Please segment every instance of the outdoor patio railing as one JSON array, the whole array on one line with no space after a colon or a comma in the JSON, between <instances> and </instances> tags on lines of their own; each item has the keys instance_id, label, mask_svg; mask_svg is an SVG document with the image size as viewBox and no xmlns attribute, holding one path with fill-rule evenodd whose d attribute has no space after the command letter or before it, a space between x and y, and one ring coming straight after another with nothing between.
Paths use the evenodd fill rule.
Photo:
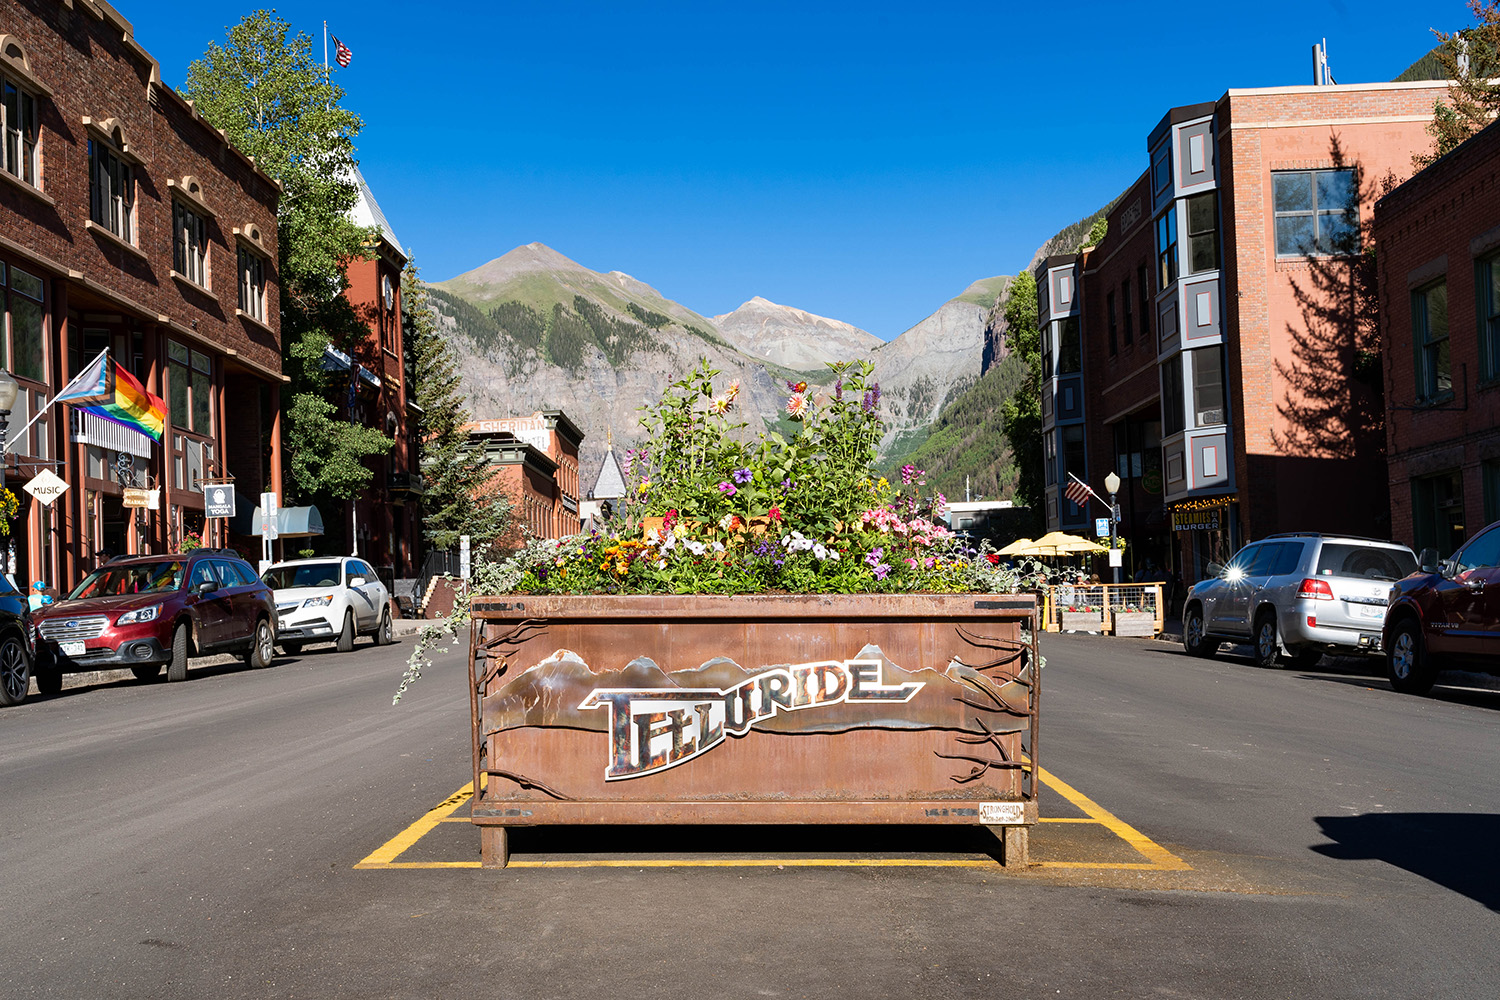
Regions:
<instances>
[{"instance_id":1,"label":"outdoor patio railing","mask_svg":"<svg viewBox=\"0 0 1500 1000\"><path fill-rule=\"evenodd\" d=\"M1083 618L1072 618L1071 614L1082 616L1098 616L1098 627L1084 630L1112 633L1114 629L1114 612L1132 612L1149 613L1153 617L1152 634L1160 634L1164 628L1165 612L1162 583L1142 583L1138 584L1070 584L1048 585L1042 588L1044 629L1054 631L1065 628L1063 614L1070 613L1070 622L1076 626Z\"/></svg>"}]
</instances>

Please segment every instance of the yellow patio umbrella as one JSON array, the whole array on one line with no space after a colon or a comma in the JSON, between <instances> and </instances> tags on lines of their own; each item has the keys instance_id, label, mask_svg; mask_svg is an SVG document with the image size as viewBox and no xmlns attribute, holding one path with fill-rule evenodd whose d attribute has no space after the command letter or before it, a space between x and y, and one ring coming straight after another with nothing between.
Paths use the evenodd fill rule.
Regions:
<instances>
[{"instance_id":1,"label":"yellow patio umbrella","mask_svg":"<svg viewBox=\"0 0 1500 1000\"><path fill-rule=\"evenodd\" d=\"M1027 538L1017 540L1002 548L997 550L997 554L1003 556L1014 556L1027 554L1025 549L1034 544L1032 540Z\"/></svg>"},{"instance_id":2,"label":"yellow patio umbrella","mask_svg":"<svg viewBox=\"0 0 1500 1000\"><path fill-rule=\"evenodd\" d=\"M1020 555L1043 556L1059 556L1079 554L1098 554L1108 552L1107 547L1080 536L1068 534L1060 531L1054 531L1043 536L1030 544L1025 551L1014 553Z\"/></svg>"}]
</instances>

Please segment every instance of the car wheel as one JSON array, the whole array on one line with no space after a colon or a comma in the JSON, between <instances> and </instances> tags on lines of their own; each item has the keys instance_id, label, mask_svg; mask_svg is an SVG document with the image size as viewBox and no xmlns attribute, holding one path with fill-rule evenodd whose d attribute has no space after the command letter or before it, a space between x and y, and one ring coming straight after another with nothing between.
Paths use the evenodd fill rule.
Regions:
<instances>
[{"instance_id":1,"label":"car wheel","mask_svg":"<svg viewBox=\"0 0 1500 1000\"><path fill-rule=\"evenodd\" d=\"M144 682L154 681L160 676L161 668L161 664L152 664L148 665L138 665L130 667L131 672L137 680Z\"/></svg>"},{"instance_id":2,"label":"car wheel","mask_svg":"<svg viewBox=\"0 0 1500 1000\"><path fill-rule=\"evenodd\" d=\"M353 649L355 629L352 610L346 610L342 628L337 640L336 647L339 652L348 652Z\"/></svg>"},{"instance_id":3,"label":"car wheel","mask_svg":"<svg viewBox=\"0 0 1500 1000\"><path fill-rule=\"evenodd\" d=\"M1183 641L1185 650L1192 655L1203 657L1212 656L1217 650L1218 642L1207 635L1201 607L1195 604L1190 606L1184 613L1183 622Z\"/></svg>"},{"instance_id":4,"label":"car wheel","mask_svg":"<svg viewBox=\"0 0 1500 1000\"><path fill-rule=\"evenodd\" d=\"M300 642L284 642L280 644L285 653L290 656L300 656L304 645Z\"/></svg>"},{"instance_id":5,"label":"car wheel","mask_svg":"<svg viewBox=\"0 0 1500 1000\"><path fill-rule=\"evenodd\" d=\"M29 692L31 676L31 665L24 646L18 638L12 635L0 642L0 706L10 706L17 705L24 701Z\"/></svg>"},{"instance_id":6,"label":"car wheel","mask_svg":"<svg viewBox=\"0 0 1500 1000\"><path fill-rule=\"evenodd\" d=\"M1299 650L1290 654L1288 661L1292 667L1304 670L1314 668L1322 658L1323 653L1317 650Z\"/></svg>"},{"instance_id":7,"label":"car wheel","mask_svg":"<svg viewBox=\"0 0 1500 1000\"><path fill-rule=\"evenodd\" d=\"M1411 618L1404 618L1396 627L1386 656L1388 677L1393 688L1399 692L1419 695L1426 694L1432 687L1435 679L1418 622Z\"/></svg>"},{"instance_id":8,"label":"car wheel","mask_svg":"<svg viewBox=\"0 0 1500 1000\"><path fill-rule=\"evenodd\" d=\"M184 624L179 624L174 631L171 650L171 659L167 668L167 681L172 682L177 682L185 680L187 676L187 671L189 648L188 626Z\"/></svg>"},{"instance_id":9,"label":"car wheel","mask_svg":"<svg viewBox=\"0 0 1500 1000\"><path fill-rule=\"evenodd\" d=\"M388 607L383 609L379 625L374 634L375 644L382 646L393 643L393 627Z\"/></svg>"},{"instance_id":10,"label":"car wheel","mask_svg":"<svg viewBox=\"0 0 1500 1000\"><path fill-rule=\"evenodd\" d=\"M250 647L242 656L246 666L257 669L269 667L274 659L274 639L268 622L264 619L259 619L256 624Z\"/></svg>"},{"instance_id":11,"label":"car wheel","mask_svg":"<svg viewBox=\"0 0 1500 1000\"><path fill-rule=\"evenodd\" d=\"M1279 646L1275 616L1270 612L1262 612L1256 619L1254 634L1253 658L1256 665L1263 668L1276 667L1279 662Z\"/></svg>"}]
</instances>

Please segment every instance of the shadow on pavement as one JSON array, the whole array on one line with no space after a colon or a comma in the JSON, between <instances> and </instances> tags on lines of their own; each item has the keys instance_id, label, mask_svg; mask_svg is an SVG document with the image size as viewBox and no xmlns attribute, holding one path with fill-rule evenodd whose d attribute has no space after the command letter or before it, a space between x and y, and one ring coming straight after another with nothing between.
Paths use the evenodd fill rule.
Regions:
<instances>
[{"instance_id":1,"label":"shadow on pavement","mask_svg":"<svg viewBox=\"0 0 1500 1000\"><path fill-rule=\"evenodd\" d=\"M706 826L641 826L515 827L510 829L510 849L513 854L561 856L572 858L695 854L752 858L776 857L867 858L872 855L912 857L967 855L1000 859L1000 839L983 827L964 825L942 826L804 826L800 825Z\"/></svg>"},{"instance_id":2,"label":"shadow on pavement","mask_svg":"<svg viewBox=\"0 0 1500 1000\"><path fill-rule=\"evenodd\" d=\"M1371 813L1350 817L1317 817L1322 833L1335 843L1313 846L1314 851L1339 860L1379 860L1413 873L1477 901L1493 911L1500 911L1500 861L1493 847L1500 842L1500 815L1476 813Z\"/></svg>"}]
</instances>

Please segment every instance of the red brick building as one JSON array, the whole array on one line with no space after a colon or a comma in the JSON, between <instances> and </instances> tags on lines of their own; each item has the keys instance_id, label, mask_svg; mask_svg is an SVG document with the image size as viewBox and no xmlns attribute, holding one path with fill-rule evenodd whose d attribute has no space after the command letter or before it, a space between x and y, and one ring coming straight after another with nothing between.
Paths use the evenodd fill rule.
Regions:
<instances>
[{"instance_id":1,"label":"red brick building","mask_svg":"<svg viewBox=\"0 0 1500 1000\"><path fill-rule=\"evenodd\" d=\"M359 196L352 214L355 223L376 230L373 258L348 262L346 297L369 332L352 359L331 351L328 365L349 372L354 388L353 418L392 437L395 445L387 455L366 460L373 476L370 488L343 511L344 523L355 532L353 550L395 577L412 577L419 558L421 531L418 507L423 488L414 433L416 425L415 404L408 394L413 373L403 340L401 277L408 259L362 175L356 169L354 179Z\"/></svg>"},{"instance_id":2,"label":"red brick building","mask_svg":"<svg viewBox=\"0 0 1500 1000\"><path fill-rule=\"evenodd\" d=\"M1380 191L1410 173L1411 155L1431 144L1424 128L1447 85L1424 82L1230 90L1214 102L1171 109L1146 138L1147 168L1110 212L1108 235L1078 259L1085 444L1068 463L1060 410L1053 415L1058 431L1046 457L1062 464L1051 478L1062 484L1070 467L1082 464L1095 491L1112 468L1126 481L1121 500L1133 560L1153 554L1191 583L1245 542L1284 530L1331 530L1388 536L1391 532L1379 414L1369 414L1356 378L1359 312L1352 287L1360 240ZM1062 499L1056 520L1087 523Z\"/></svg>"},{"instance_id":3,"label":"red brick building","mask_svg":"<svg viewBox=\"0 0 1500 1000\"><path fill-rule=\"evenodd\" d=\"M1446 558L1467 536L1500 517L1500 126L1492 125L1382 198L1375 207L1374 232L1378 248L1379 308L1388 413L1386 427L1393 537L1418 549L1432 547Z\"/></svg>"},{"instance_id":4,"label":"red brick building","mask_svg":"<svg viewBox=\"0 0 1500 1000\"><path fill-rule=\"evenodd\" d=\"M516 506L516 520L537 537L560 538L577 533L581 529L579 482L579 450L584 434L561 410L545 410L526 417L479 421L464 426L473 441L483 448L493 472L492 483L512 498Z\"/></svg>"},{"instance_id":5,"label":"red brick building","mask_svg":"<svg viewBox=\"0 0 1500 1000\"><path fill-rule=\"evenodd\" d=\"M100 552L170 551L204 527L203 479L229 476L243 496L280 488L279 389L282 384L276 263L278 185L198 116L191 105L162 83L157 62L134 40L132 26L105 2L59 3L23 0L8 4L0 24L0 74L5 142L0 144L0 307L5 312L0 357L23 388L8 421L13 436L56 391L103 348L168 404L168 425L160 444L142 435L55 405L6 454L7 485L15 489L45 469L63 477L71 487L49 507L16 490L24 502L12 536L15 577L68 587L95 564ZM161 489L159 510L136 512L122 505L122 481ZM223 521L213 519L209 535L223 540Z\"/></svg>"}]
</instances>

